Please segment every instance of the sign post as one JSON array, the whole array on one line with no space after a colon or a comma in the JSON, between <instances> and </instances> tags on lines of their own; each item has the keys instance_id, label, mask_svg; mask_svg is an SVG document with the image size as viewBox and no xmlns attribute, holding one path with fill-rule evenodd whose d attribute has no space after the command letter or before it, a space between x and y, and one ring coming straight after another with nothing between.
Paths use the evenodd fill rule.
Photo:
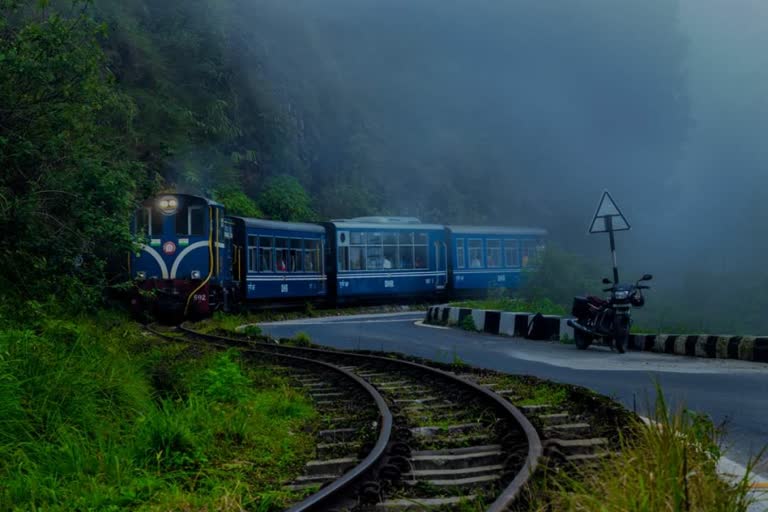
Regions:
<instances>
[{"instance_id":1,"label":"sign post","mask_svg":"<svg viewBox=\"0 0 768 512\"><path fill-rule=\"evenodd\" d=\"M619 280L614 234L614 231L620 231L632 229L630 225L606 189L603 194L592 221L589 230L589 234L608 232L613 265L613 276L614 284L618 284Z\"/></svg>"}]
</instances>

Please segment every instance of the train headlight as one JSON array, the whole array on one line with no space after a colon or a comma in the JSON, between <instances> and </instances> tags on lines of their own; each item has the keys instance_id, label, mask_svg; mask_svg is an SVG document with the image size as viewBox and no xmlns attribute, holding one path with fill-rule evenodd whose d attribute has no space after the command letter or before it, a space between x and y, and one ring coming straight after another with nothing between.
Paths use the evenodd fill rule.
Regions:
<instances>
[{"instance_id":1,"label":"train headlight","mask_svg":"<svg viewBox=\"0 0 768 512\"><path fill-rule=\"evenodd\" d=\"M175 197L171 196L166 196L158 199L158 206L162 213L168 215L176 213L178 206L178 201Z\"/></svg>"},{"instance_id":2,"label":"train headlight","mask_svg":"<svg viewBox=\"0 0 768 512\"><path fill-rule=\"evenodd\" d=\"M192 270L191 273L191 279L199 279L201 278L201 274L199 270Z\"/></svg>"},{"instance_id":3,"label":"train headlight","mask_svg":"<svg viewBox=\"0 0 768 512\"><path fill-rule=\"evenodd\" d=\"M146 272L144 271L138 271L136 274L136 279L139 280L145 280L146 278Z\"/></svg>"}]
</instances>

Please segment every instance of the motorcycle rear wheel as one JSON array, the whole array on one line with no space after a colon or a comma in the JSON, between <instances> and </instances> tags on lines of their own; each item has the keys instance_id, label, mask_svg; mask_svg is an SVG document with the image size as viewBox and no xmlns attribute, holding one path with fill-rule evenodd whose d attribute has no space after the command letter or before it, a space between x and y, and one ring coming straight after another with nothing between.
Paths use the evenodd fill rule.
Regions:
<instances>
[{"instance_id":1,"label":"motorcycle rear wheel","mask_svg":"<svg viewBox=\"0 0 768 512\"><path fill-rule=\"evenodd\" d=\"M591 344L592 340L590 336L577 329L574 329L574 339L577 349L582 350L586 350Z\"/></svg>"}]
</instances>

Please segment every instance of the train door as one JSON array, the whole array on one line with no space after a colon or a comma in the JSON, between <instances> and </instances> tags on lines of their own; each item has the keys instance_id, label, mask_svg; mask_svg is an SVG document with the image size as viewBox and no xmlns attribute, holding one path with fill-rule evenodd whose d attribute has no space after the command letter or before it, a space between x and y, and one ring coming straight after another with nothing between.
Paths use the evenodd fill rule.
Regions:
<instances>
[{"instance_id":1,"label":"train door","mask_svg":"<svg viewBox=\"0 0 768 512\"><path fill-rule=\"evenodd\" d=\"M440 290L445 289L447 281L447 250L445 242L437 241L435 243L436 269L438 274L435 280L436 289Z\"/></svg>"}]
</instances>

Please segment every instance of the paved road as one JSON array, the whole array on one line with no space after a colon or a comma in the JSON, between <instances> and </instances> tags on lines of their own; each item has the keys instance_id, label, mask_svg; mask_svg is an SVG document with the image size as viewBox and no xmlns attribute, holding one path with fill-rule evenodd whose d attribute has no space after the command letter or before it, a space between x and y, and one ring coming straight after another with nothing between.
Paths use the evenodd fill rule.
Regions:
<instances>
[{"instance_id":1,"label":"paved road","mask_svg":"<svg viewBox=\"0 0 768 512\"><path fill-rule=\"evenodd\" d=\"M636 352L620 355L602 347L593 347L586 351L579 351L569 345L470 333L454 329L416 325L424 313L404 313L383 315L364 315L261 324L265 332L277 337L290 336L300 331L306 331L315 343L346 349L360 349L394 351L447 362L457 357L471 365L520 374L526 374L587 387L618 399L630 409L637 405L638 412L644 413L654 397L654 383L657 379L671 403L709 414L717 422L728 421L727 456L743 465L749 457L768 443L768 364L726 360L715 360ZM759 470L760 475L768 476L768 464L763 464Z\"/></svg>"}]
</instances>

